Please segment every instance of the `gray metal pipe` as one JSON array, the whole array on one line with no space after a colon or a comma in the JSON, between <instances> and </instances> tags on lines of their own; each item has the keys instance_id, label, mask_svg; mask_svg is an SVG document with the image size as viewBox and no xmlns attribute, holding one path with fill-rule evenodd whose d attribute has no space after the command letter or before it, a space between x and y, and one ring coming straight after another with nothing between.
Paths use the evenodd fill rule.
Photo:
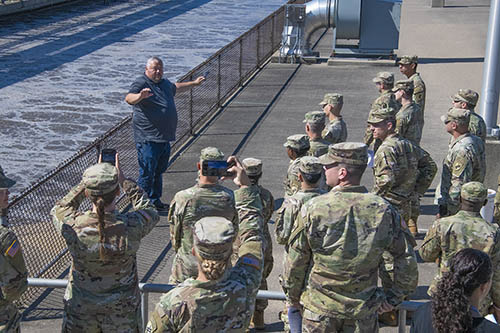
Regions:
<instances>
[{"instance_id":1,"label":"gray metal pipe","mask_svg":"<svg viewBox=\"0 0 500 333\"><path fill-rule=\"evenodd\" d=\"M483 72L483 81L480 106L481 114L486 123L487 129L487 133L491 135L491 129L497 125L497 119L499 99L499 72L500 66L499 62L500 48L500 0L491 0L488 31Z\"/></svg>"},{"instance_id":2,"label":"gray metal pipe","mask_svg":"<svg viewBox=\"0 0 500 333\"><path fill-rule=\"evenodd\" d=\"M314 32L322 28L331 28L335 27L336 21L336 8L337 0L312 0L306 4L306 15L304 32L305 48L305 55L311 54L312 52L311 38Z\"/></svg>"}]
</instances>

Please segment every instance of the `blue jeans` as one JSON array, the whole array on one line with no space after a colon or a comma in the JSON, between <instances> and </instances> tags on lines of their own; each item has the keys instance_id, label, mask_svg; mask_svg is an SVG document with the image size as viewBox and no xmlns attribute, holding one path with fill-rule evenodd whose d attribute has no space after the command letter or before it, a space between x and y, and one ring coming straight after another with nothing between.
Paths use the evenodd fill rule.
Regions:
<instances>
[{"instance_id":1,"label":"blue jeans","mask_svg":"<svg viewBox=\"0 0 500 333\"><path fill-rule=\"evenodd\" d=\"M169 142L155 142L147 141L145 142L136 142L136 146L138 155L139 173L138 185L145 191L153 203L157 202L160 200L162 193L162 174L167 170L170 154L171 147Z\"/></svg>"}]
</instances>

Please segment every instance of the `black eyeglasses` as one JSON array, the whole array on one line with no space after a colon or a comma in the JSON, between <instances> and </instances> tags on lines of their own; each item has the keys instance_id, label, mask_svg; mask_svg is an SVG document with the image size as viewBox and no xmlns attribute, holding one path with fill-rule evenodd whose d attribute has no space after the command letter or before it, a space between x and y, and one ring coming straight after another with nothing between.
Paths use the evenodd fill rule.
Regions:
<instances>
[{"instance_id":1,"label":"black eyeglasses","mask_svg":"<svg viewBox=\"0 0 500 333\"><path fill-rule=\"evenodd\" d=\"M331 163L333 164L323 165L323 166L324 171L328 171L327 170L334 167L338 165L338 163Z\"/></svg>"}]
</instances>

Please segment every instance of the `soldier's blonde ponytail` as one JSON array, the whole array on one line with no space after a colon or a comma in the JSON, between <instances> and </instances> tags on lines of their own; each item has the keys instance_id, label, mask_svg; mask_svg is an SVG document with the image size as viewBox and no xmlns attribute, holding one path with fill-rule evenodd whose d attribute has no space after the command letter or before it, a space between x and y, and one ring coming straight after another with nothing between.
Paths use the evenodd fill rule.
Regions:
<instances>
[{"instance_id":1,"label":"soldier's blonde ponytail","mask_svg":"<svg viewBox=\"0 0 500 333\"><path fill-rule=\"evenodd\" d=\"M94 206L95 204L98 221L99 244L99 256L101 260L106 260L108 252L105 245L106 238L105 235L105 207L112 203L116 195L114 192L113 192L100 196L91 196L89 197Z\"/></svg>"},{"instance_id":2,"label":"soldier's blonde ponytail","mask_svg":"<svg viewBox=\"0 0 500 333\"><path fill-rule=\"evenodd\" d=\"M218 261L214 260L202 259L201 264L201 269L207 279L212 280L216 280L220 278L224 273L226 269L227 263L228 265L228 260Z\"/></svg>"}]
</instances>

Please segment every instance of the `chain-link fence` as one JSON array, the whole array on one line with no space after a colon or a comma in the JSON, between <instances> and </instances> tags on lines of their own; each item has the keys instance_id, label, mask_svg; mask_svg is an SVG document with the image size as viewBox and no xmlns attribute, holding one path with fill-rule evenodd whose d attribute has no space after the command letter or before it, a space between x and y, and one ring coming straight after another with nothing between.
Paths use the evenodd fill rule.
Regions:
<instances>
[{"instance_id":1,"label":"chain-link fence","mask_svg":"<svg viewBox=\"0 0 500 333\"><path fill-rule=\"evenodd\" d=\"M30 278L58 278L67 269L71 259L64 241L51 222L50 211L56 201L60 199L75 185L79 182L84 170L97 162L98 154L102 148L111 147L117 150L120 156L120 164L125 174L130 177L138 178L137 158L130 117L128 117L102 136L67 160L39 181L22 192L9 206L9 220L11 229L15 232L23 246L24 255ZM279 47L284 18L284 7L281 7L250 30L220 50L207 60L186 74L180 81L188 81L208 72L205 83L190 91L176 95L176 102L179 121L176 135L177 139L173 144L174 151L189 139L203 124L271 55ZM29 304L43 291L31 287L24 295L21 301L25 306ZM90 208L90 204L87 200L80 209L85 210ZM128 203L120 201L120 208L124 208Z\"/></svg>"}]
</instances>

